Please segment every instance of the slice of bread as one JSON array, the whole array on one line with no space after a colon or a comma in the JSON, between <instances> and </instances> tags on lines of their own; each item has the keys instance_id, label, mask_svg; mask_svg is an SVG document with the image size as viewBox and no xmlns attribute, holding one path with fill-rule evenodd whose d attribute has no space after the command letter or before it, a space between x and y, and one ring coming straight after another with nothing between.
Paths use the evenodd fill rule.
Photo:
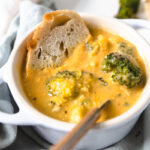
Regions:
<instances>
[{"instance_id":1,"label":"slice of bread","mask_svg":"<svg viewBox=\"0 0 150 150\"><path fill-rule=\"evenodd\" d=\"M29 67L33 67L35 69L42 69L50 67L57 67L63 64L64 60L71 54L76 46L80 43L84 41L90 35L89 31L84 22L82 18L76 13L72 11L68 10L60 10L45 14L43 18L43 22L39 25L33 34L32 38L27 44L28 53L27 56L27 64L26 69L28 70Z\"/></svg>"}]
</instances>

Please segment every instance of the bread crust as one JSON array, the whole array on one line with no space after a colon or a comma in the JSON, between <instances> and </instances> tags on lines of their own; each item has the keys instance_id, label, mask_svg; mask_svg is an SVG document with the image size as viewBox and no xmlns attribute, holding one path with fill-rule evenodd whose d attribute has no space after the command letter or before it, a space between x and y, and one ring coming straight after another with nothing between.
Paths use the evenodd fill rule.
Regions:
<instances>
[{"instance_id":1,"label":"bread crust","mask_svg":"<svg viewBox=\"0 0 150 150\"><path fill-rule=\"evenodd\" d=\"M55 67L60 66L63 62L68 56L65 56L65 52L62 52L67 49L69 56L72 52L73 47L77 46L77 42L78 44L81 42L85 41L86 37L88 37L90 33L83 20L78 14L72 11L68 10L59 10L53 12L47 13L43 16L43 20L41 24L37 27L33 34L32 38L27 42L27 47L28 51L27 56L26 70L28 71L30 67L34 68L35 69L42 69L50 67ZM71 29L76 31L70 31ZM41 58L37 58L41 56ZM79 39L80 41L77 40Z\"/></svg>"}]
</instances>

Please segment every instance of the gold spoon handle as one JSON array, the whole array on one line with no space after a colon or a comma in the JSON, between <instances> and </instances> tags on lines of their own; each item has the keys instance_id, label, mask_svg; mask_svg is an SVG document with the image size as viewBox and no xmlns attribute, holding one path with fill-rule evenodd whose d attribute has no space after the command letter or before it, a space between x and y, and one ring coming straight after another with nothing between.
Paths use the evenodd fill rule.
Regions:
<instances>
[{"instance_id":1,"label":"gold spoon handle","mask_svg":"<svg viewBox=\"0 0 150 150\"><path fill-rule=\"evenodd\" d=\"M63 139L59 141L56 145L50 148L49 150L70 150L87 132L96 122L100 116L100 111L111 101L109 100L105 102L101 107L92 109L92 110L88 112L86 116L73 128L69 133L65 135Z\"/></svg>"}]
</instances>

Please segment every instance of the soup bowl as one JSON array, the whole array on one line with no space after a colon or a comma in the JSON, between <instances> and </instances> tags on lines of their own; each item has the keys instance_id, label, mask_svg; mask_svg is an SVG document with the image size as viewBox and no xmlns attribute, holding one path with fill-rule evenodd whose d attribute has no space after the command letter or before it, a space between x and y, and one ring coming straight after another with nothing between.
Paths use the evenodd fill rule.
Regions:
<instances>
[{"instance_id":1,"label":"soup bowl","mask_svg":"<svg viewBox=\"0 0 150 150\"><path fill-rule=\"evenodd\" d=\"M142 58L145 65L146 75L146 83L142 93L139 99L136 103L130 110L119 116L114 118L95 125L81 140L76 146L77 149L88 149L92 150L106 147L115 143L119 141L125 137L129 132L135 124L138 119L140 115L148 105L150 101L150 91L149 93L150 87L150 52L149 54L150 47L142 37L133 29L127 25L116 19L103 17L99 15L80 14L85 21L88 26L99 27L111 33L119 35L125 39L129 41L135 45L141 58ZM25 93L24 92L21 84L19 72L21 71L22 64L27 52L26 45L27 42L31 37L36 27L34 27L27 33L25 37L22 38L17 46L13 50L8 61L0 70L0 83L5 82L7 83L14 98L19 108L18 112L14 114L8 114L0 111L0 122L18 125L34 125L35 130L44 138L48 141L54 144L59 140L76 125L74 124L61 121L55 119L47 116L35 109L29 101Z\"/></svg>"}]
</instances>

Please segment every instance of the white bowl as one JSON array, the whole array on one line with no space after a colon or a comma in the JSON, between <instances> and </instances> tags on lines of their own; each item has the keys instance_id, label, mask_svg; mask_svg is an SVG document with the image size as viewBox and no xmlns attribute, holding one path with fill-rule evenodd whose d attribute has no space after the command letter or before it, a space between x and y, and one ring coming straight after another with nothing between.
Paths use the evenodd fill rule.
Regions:
<instances>
[{"instance_id":1,"label":"white bowl","mask_svg":"<svg viewBox=\"0 0 150 150\"><path fill-rule=\"evenodd\" d=\"M127 25L121 22L116 19L108 18L97 15L80 14L87 24L92 24L110 32L119 35L132 43L136 46L138 51L144 62L146 70L146 84L144 89L138 101L130 110L123 114L117 117L104 122L98 124L86 134L84 138L79 142L76 147L80 149L88 149L92 150L108 146L117 142L126 136L135 124L140 115L143 111L149 104L150 92L150 66L149 68L150 60L150 54L149 52L150 48L143 38L139 36L136 31ZM35 27L27 33L27 34L15 48L14 48L8 61L0 70L0 82L7 82L13 96L19 108L19 112L15 114L9 114L0 112L0 122L13 124L20 125L36 125L35 128L41 136L50 142L55 144L60 139L69 131L74 127L74 124L61 121L54 119L43 114L34 108L27 99L27 97L24 92L21 85L18 72L21 67L22 61L26 53L26 43L27 39L31 38L31 34L32 34L36 27Z\"/></svg>"}]
</instances>

